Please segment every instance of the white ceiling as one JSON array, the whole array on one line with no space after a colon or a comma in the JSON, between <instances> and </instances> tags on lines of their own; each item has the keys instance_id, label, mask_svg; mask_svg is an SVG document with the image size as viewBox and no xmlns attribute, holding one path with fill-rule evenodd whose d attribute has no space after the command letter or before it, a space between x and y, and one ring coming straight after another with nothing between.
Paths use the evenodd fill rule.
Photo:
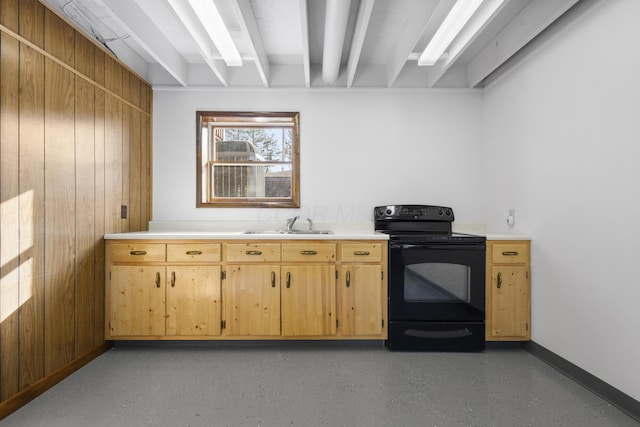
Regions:
<instances>
[{"instance_id":1,"label":"white ceiling","mask_svg":"<svg viewBox=\"0 0 640 427\"><path fill-rule=\"evenodd\" d=\"M201 0L215 2L243 59L243 66L227 66L197 20L187 0L42 0L78 27L101 41L127 65L155 86L255 88L327 87L382 88L481 87L485 78L580 0L485 0L439 61L434 66L418 66L417 59L456 0L336 0L350 4L344 41L337 49L340 64L337 80L323 79L323 61L328 68L332 61L323 57L325 36L342 35L326 14L327 0ZM485 25L480 22L482 15L489 18Z\"/></svg>"}]
</instances>

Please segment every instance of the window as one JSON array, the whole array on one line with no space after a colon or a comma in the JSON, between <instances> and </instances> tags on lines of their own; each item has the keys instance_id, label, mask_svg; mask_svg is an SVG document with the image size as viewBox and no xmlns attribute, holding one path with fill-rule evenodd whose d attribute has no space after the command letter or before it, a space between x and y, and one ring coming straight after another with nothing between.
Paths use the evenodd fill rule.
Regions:
<instances>
[{"instance_id":1,"label":"window","mask_svg":"<svg viewBox=\"0 0 640 427\"><path fill-rule=\"evenodd\" d=\"M216 112L196 111L197 129L197 207L275 207L290 208L299 207L299 113L280 112L268 113L240 112Z\"/></svg>"}]
</instances>

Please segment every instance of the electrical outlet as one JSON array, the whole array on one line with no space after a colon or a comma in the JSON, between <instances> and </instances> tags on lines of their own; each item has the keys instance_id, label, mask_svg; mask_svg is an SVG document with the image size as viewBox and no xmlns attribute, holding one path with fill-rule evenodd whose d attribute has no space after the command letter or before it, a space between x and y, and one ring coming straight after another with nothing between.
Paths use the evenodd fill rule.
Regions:
<instances>
[{"instance_id":1,"label":"electrical outlet","mask_svg":"<svg viewBox=\"0 0 640 427\"><path fill-rule=\"evenodd\" d=\"M513 227L515 224L515 209L512 208L508 210L508 214L506 222L509 227Z\"/></svg>"},{"instance_id":2,"label":"electrical outlet","mask_svg":"<svg viewBox=\"0 0 640 427\"><path fill-rule=\"evenodd\" d=\"M121 205L121 219L127 219L127 205Z\"/></svg>"}]
</instances>

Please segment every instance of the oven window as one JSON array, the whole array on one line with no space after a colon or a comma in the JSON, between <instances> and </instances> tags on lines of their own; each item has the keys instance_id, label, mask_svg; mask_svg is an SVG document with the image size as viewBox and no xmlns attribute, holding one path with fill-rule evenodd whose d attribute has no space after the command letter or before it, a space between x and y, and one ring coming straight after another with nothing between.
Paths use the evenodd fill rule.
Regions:
<instances>
[{"instance_id":1,"label":"oven window","mask_svg":"<svg viewBox=\"0 0 640 427\"><path fill-rule=\"evenodd\" d=\"M447 263L431 263L426 263L412 264L405 267L404 272L404 298L406 302L470 302L470 290L471 268L466 265Z\"/></svg>"}]
</instances>

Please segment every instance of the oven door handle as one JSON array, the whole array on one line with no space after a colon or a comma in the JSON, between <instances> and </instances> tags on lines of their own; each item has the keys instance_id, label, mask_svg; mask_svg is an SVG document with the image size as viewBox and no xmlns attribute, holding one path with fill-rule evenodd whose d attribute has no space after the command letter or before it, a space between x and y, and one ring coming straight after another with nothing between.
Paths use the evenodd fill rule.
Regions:
<instances>
[{"instance_id":1,"label":"oven door handle","mask_svg":"<svg viewBox=\"0 0 640 427\"><path fill-rule=\"evenodd\" d=\"M485 248L485 244L454 244L444 242L440 243L436 243L432 244L428 243L413 244L403 243L390 243L390 249L407 250L476 250L481 250Z\"/></svg>"}]
</instances>

